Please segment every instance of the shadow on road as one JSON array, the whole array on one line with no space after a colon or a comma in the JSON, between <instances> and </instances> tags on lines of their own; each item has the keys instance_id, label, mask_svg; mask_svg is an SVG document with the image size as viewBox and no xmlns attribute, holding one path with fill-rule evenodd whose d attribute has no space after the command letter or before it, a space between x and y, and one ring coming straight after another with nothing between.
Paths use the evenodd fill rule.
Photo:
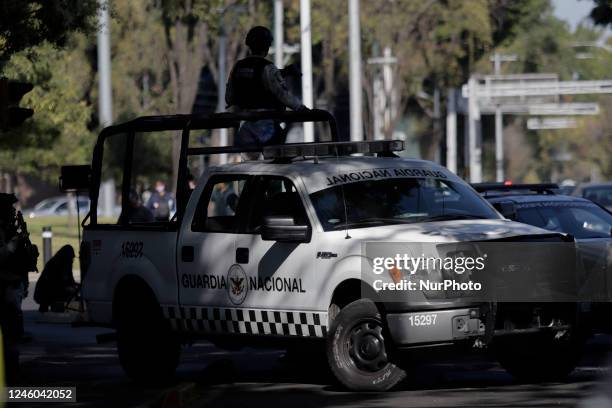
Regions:
<instances>
[{"instance_id":1,"label":"shadow on road","mask_svg":"<svg viewBox=\"0 0 612 408\"><path fill-rule=\"evenodd\" d=\"M610 336L603 336L592 342L579 368L565 382L542 384L518 384L485 354L440 355L432 361L429 357L415 358L407 379L395 390L385 393L355 393L344 390L336 382L320 356L285 357L283 351L246 349L236 352L225 352L208 343L200 343L185 349L175 383L162 388L139 386L128 379L120 367L114 343L96 344L95 336L109 330L94 328L72 328L66 324L54 324L41 321L39 313L26 311L26 328L32 335L33 341L22 347L22 386L77 386L77 403L64 405L72 407L174 406L167 396L178 390L188 390L188 398L179 393L177 399L190 402L177 406L200 407L323 407L387 407L391 406L430 407L571 407L582 397L589 395L595 383L606 371L606 354L610 349Z\"/></svg>"}]
</instances>

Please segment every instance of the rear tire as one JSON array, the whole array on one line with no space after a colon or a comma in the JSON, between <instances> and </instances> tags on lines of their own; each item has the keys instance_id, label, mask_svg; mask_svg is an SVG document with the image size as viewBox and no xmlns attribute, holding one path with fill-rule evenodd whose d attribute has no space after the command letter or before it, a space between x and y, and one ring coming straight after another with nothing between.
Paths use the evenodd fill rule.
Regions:
<instances>
[{"instance_id":1,"label":"rear tire","mask_svg":"<svg viewBox=\"0 0 612 408\"><path fill-rule=\"evenodd\" d=\"M406 372L389 360L389 340L380 314L375 304L367 299L360 299L349 304L342 309L332 321L326 344L328 363L335 377L348 389L358 391L386 391L398 384L406 377Z\"/></svg>"},{"instance_id":2,"label":"rear tire","mask_svg":"<svg viewBox=\"0 0 612 408\"><path fill-rule=\"evenodd\" d=\"M150 291L141 290L136 293L132 292L127 300L127 295L119 299L119 303L116 314L117 344L119 359L122 366L127 375L136 382L147 384L160 384L168 382L173 378L179 362L180 352L180 342L176 334L172 332L168 320L164 318L162 310L154 296Z\"/></svg>"},{"instance_id":3,"label":"rear tire","mask_svg":"<svg viewBox=\"0 0 612 408\"><path fill-rule=\"evenodd\" d=\"M584 347L585 337L569 333L564 337L556 339L554 333L542 333L534 336L509 336L494 340L494 347L497 358L501 366L517 380L525 382L535 382L558 381L564 380L574 369L579 361Z\"/></svg>"}]
</instances>

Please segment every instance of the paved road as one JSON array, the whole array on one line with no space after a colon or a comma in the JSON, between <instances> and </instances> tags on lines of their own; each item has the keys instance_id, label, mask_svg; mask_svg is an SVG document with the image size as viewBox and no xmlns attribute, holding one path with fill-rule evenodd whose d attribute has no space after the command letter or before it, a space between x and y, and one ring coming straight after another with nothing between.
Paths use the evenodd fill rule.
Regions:
<instances>
[{"instance_id":1,"label":"paved road","mask_svg":"<svg viewBox=\"0 0 612 408\"><path fill-rule=\"evenodd\" d=\"M539 385L517 384L494 361L481 354L451 358L438 354L434 363L416 362L408 380L397 390L387 393L352 393L341 390L326 371L311 360L296 362L282 358L282 350L245 350L233 353L222 351L207 343L197 345L185 350L176 383L165 389L148 388L137 386L127 379L120 368L113 343L97 345L94 337L109 330L93 328L74 328L64 323L51 323L49 317L43 320L37 311L27 310L26 315L26 327L33 337L33 341L23 346L22 355L23 385L76 385L78 403L65 405L72 407L161 406L164 398L167 406L173 406L173 396L191 402L182 406L265 407L386 407L393 406L414 407L548 407L573 406L577 400L593 393L598 380L607 373L606 362L612 340L611 336L599 336L591 342L587 353L580 366L566 382ZM27 308L34 309L30 303Z\"/></svg>"}]
</instances>

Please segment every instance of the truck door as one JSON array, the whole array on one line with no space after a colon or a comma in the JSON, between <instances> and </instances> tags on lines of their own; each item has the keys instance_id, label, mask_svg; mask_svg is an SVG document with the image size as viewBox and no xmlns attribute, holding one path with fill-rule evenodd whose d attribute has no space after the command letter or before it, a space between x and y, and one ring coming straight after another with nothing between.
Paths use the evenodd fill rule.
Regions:
<instances>
[{"instance_id":1,"label":"truck door","mask_svg":"<svg viewBox=\"0 0 612 408\"><path fill-rule=\"evenodd\" d=\"M181 306L228 306L228 291L227 274L234 262L235 240L237 236L238 220L237 215L238 207L243 206L241 198L249 177L244 175L213 175L208 181L200 196L192 219L188 213L183 223L179 239L178 258L179 299Z\"/></svg>"},{"instance_id":2,"label":"truck door","mask_svg":"<svg viewBox=\"0 0 612 408\"><path fill-rule=\"evenodd\" d=\"M241 215L241 234L236 237L236 264L231 275L235 275L235 280L230 283L236 287L231 299L235 303L248 308L275 310L309 310L316 304L317 288L321 286L320 280L325 271L314 271L316 252L313 245L306 243L292 243L268 241L261 240L261 228L265 216L275 215L292 217L297 225L311 225L306 212L300 195L293 182L287 178L276 176L261 176L254 177L252 188L249 188L249 209ZM239 286L240 279L245 279L245 285Z\"/></svg>"}]
</instances>

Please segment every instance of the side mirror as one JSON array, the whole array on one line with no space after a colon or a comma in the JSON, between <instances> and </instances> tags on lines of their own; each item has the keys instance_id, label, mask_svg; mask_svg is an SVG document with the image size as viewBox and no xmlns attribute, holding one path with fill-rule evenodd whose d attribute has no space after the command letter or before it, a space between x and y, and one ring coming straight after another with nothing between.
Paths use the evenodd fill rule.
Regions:
<instances>
[{"instance_id":1,"label":"side mirror","mask_svg":"<svg viewBox=\"0 0 612 408\"><path fill-rule=\"evenodd\" d=\"M501 203L497 203L493 204L494 208L499 212L506 218L512 220L516 220L517 218L516 208L513 202L501 202Z\"/></svg>"},{"instance_id":2,"label":"side mirror","mask_svg":"<svg viewBox=\"0 0 612 408\"><path fill-rule=\"evenodd\" d=\"M91 181L91 165L70 165L61 167L61 173L59 181L59 187L62 192L89 192Z\"/></svg>"},{"instance_id":3,"label":"side mirror","mask_svg":"<svg viewBox=\"0 0 612 408\"><path fill-rule=\"evenodd\" d=\"M261 235L264 241L290 242L297 243L305 243L310 242L311 234L311 228L307 225L296 225L292 216L271 216L264 218Z\"/></svg>"}]
</instances>

